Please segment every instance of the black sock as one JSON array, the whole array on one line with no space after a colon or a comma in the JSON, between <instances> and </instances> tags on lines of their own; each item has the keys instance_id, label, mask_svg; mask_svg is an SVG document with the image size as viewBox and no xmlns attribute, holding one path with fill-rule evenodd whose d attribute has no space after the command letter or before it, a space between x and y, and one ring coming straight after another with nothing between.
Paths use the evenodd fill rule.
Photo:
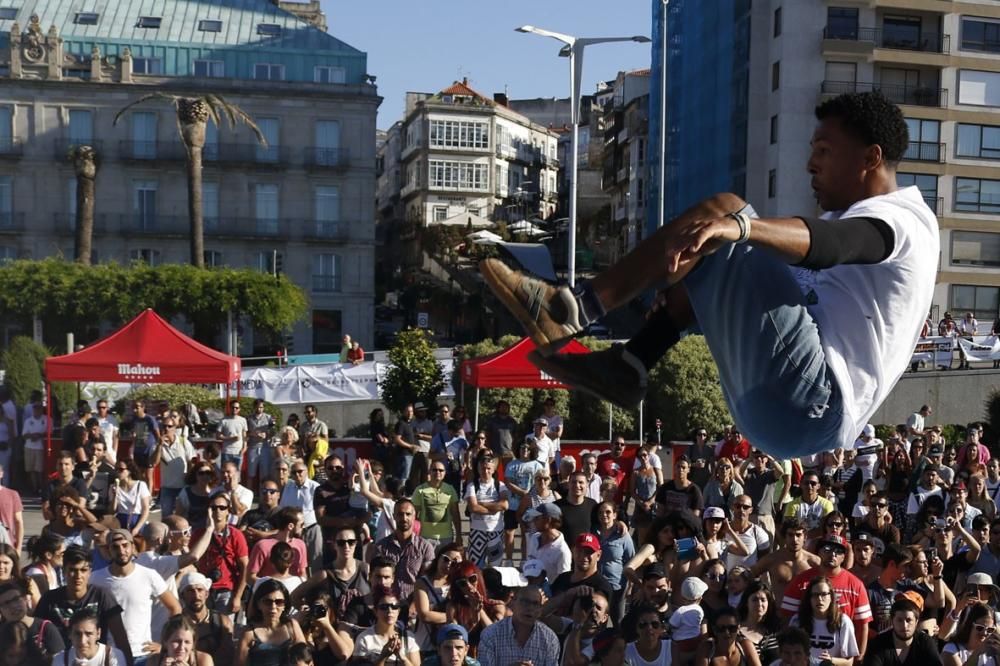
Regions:
<instances>
[{"instance_id":1,"label":"black sock","mask_svg":"<svg viewBox=\"0 0 1000 666\"><path fill-rule=\"evenodd\" d=\"M580 283L572 290L578 304L581 317L581 324L585 326L600 320L607 313L593 289L592 283L588 280Z\"/></svg>"},{"instance_id":2,"label":"black sock","mask_svg":"<svg viewBox=\"0 0 1000 666\"><path fill-rule=\"evenodd\" d=\"M639 332L628 341L625 346L626 350L638 358L648 370L652 369L658 361L680 338L680 332L670 318L665 308L661 308L652 314L645 322Z\"/></svg>"}]
</instances>

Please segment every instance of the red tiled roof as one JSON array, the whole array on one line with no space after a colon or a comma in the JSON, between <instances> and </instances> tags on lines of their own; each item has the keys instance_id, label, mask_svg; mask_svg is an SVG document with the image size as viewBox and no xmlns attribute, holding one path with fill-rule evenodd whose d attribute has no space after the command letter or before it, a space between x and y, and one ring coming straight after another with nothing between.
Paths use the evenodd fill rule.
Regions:
<instances>
[{"instance_id":1,"label":"red tiled roof","mask_svg":"<svg viewBox=\"0 0 1000 666\"><path fill-rule=\"evenodd\" d=\"M484 96L473 89L468 84L467 78L462 81L456 81L449 87L439 92L440 95L455 95L472 97L480 99L487 102L492 103L492 100Z\"/></svg>"}]
</instances>

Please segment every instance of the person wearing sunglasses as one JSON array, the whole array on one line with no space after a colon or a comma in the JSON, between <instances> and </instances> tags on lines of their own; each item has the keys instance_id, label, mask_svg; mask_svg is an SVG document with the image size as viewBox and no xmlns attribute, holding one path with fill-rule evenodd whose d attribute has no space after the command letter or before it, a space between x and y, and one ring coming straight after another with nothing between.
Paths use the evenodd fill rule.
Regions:
<instances>
[{"instance_id":1,"label":"person wearing sunglasses","mask_svg":"<svg viewBox=\"0 0 1000 666\"><path fill-rule=\"evenodd\" d=\"M192 539L196 541L201 538L203 529L212 530L212 538L207 552L198 561L196 569L212 581L210 596L210 607L220 612L237 614L242 606L242 595L246 587L249 555L246 539L242 532L228 522L231 509L230 499L225 492L216 492L210 496L208 504L209 523L207 528L197 529L192 535Z\"/></svg>"},{"instance_id":2,"label":"person wearing sunglasses","mask_svg":"<svg viewBox=\"0 0 1000 666\"><path fill-rule=\"evenodd\" d=\"M801 495L786 505L783 516L787 518L798 518L807 526L808 536L816 538L822 536L821 520L824 516L833 511L835 507L830 500L820 495L820 476L815 470L808 470L803 473L800 481Z\"/></svg>"},{"instance_id":3,"label":"person wearing sunglasses","mask_svg":"<svg viewBox=\"0 0 1000 666\"><path fill-rule=\"evenodd\" d=\"M638 639L627 644L625 654L627 662L633 664L645 664L649 666L671 666L671 655L670 642L664 640L665 628L658 611L653 605L643 604L636 610Z\"/></svg>"},{"instance_id":4,"label":"person wearing sunglasses","mask_svg":"<svg viewBox=\"0 0 1000 666\"><path fill-rule=\"evenodd\" d=\"M195 458L197 454L189 438L178 431L178 419L169 414L163 421L163 428L161 444L159 448L160 482L160 499L161 515L165 517L173 514L177 499L185 485L185 478L188 472L189 461Z\"/></svg>"},{"instance_id":5,"label":"person wearing sunglasses","mask_svg":"<svg viewBox=\"0 0 1000 666\"><path fill-rule=\"evenodd\" d=\"M997 632L994 610L985 604L977 602L969 606L962 621L950 642L946 644L942 652L942 661L944 666L983 665L991 664L1000 652L1000 636Z\"/></svg>"},{"instance_id":6,"label":"person wearing sunglasses","mask_svg":"<svg viewBox=\"0 0 1000 666\"><path fill-rule=\"evenodd\" d=\"M482 572L476 565L468 561L457 563L450 568L448 579L449 584L445 608L447 622L459 624L467 630L470 638L469 642L472 656L476 656L476 650L482 630L493 623L487 609L489 602Z\"/></svg>"},{"instance_id":7,"label":"person wearing sunglasses","mask_svg":"<svg viewBox=\"0 0 1000 666\"><path fill-rule=\"evenodd\" d=\"M848 526L846 517L840 511L834 510L823 517L821 521L822 537L812 541L808 544L807 549L820 556L819 547L819 543L825 538L832 535L847 539L847 532ZM848 549L846 553L843 568L850 570L853 566L854 562L853 549Z\"/></svg>"},{"instance_id":8,"label":"person wearing sunglasses","mask_svg":"<svg viewBox=\"0 0 1000 666\"><path fill-rule=\"evenodd\" d=\"M302 510L296 507L281 507L272 518L272 523L277 530L276 534L272 537L260 539L250 552L247 573L248 581L252 586L259 577L269 577L275 574L275 569L270 560L271 551L279 543L286 543L291 547L293 554L290 571L293 576L305 577L307 568L308 558L305 544L302 539L303 519Z\"/></svg>"},{"instance_id":9,"label":"person wearing sunglasses","mask_svg":"<svg viewBox=\"0 0 1000 666\"><path fill-rule=\"evenodd\" d=\"M276 531L271 519L279 509L279 502L281 495L281 490L278 482L272 479L266 479L261 482L259 496L259 502L256 508L251 509L244 513L240 520L239 527L247 537L248 545L252 549L258 540L274 536Z\"/></svg>"},{"instance_id":10,"label":"person wearing sunglasses","mask_svg":"<svg viewBox=\"0 0 1000 666\"><path fill-rule=\"evenodd\" d=\"M709 625L709 632L707 639L700 642L693 662L694 666L709 666L721 664L731 666L761 666L759 658L753 644L745 637L740 634L737 612L734 608L726 608L715 615L714 619Z\"/></svg>"},{"instance_id":11,"label":"person wearing sunglasses","mask_svg":"<svg viewBox=\"0 0 1000 666\"><path fill-rule=\"evenodd\" d=\"M426 482L422 483L415 488L412 495L416 516L421 525L421 536L430 541L433 547L455 542L461 545L462 541L461 515L457 490L445 481L448 471L447 460L432 457ZM450 425L454 426L458 423L451 420Z\"/></svg>"},{"instance_id":12,"label":"person wearing sunglasses","mask_svg":"<svg viewBox=\"0 0 1000 666\"><path fill-rule=\"evenodd\" d=\"M382 664L397 664L401 666L420 666L420 651L415 639L407 633L401 635L397 627L397 623L402 605L400 595L394 588L381 588L376 590L374 599L375 623L356 637L353 658L362 662Z\"/></svg>"},{"instance_id":13,"label":"person wearing sunglasses","mask_svg":"<svg viewBox=\"0 0 1000 666\"><path fill-rule=\"evenodd\" d=\"M802 612L802 607L812 602L812 598L807 593L814 580L821 578L828 581L828 587L838 593L832 601L841 613L845 622L849 621L853 624L852 631L858 654L863 654L868 643L869 625L873 619L868 592L863 583L855 576L842 567L849 546L844 538L836 535L829 535L820 541L820 562L819 566L800 573L791 580L785 588L780 611L784 617L791 617Z\"/></svg>"},{"instance_id":14,"label":"person wearing sunglasses","mask_svg":"<svg viewBox=\"0 0 1000 666\"><path fill-rule=\"evenodd\" d=\"M186 485L177 498L174 509L175 514L186 518L193 524L199 524L205 521L209 513L209 500L215 489L218 479L216 466L206 460L197 461L186 477Z\"/></svg>"},{"instance_id":15,"label":"person wearing sunglasses","mask_svg":"<svg viewBox=\"0 0 1000 666\"><path fill-rule=\"evenodd\" d=\"M240 666L255 666L259 664L275 664L284 663L283 656L292 644L305 641L305 637L299 624L291 615L292 608L288 591L282 583L276 580L265 580L254 593L247 610L247 619L249 624L239 643L236 663Z\"/></svg>"},{"instance_id":16,"label":"person wearing sunglasses","mask_svg":"<svg viewBox=\"0 0 1000 666\"><path fill-rule=\"evenodd\" d=\"M394 505L393 514L395 528L390 535L376 542L373 551L375 555L381 556L396 562L395 580L397 588L404 599L408 599L418 578L431 564L435 556L433 547L430 542L414 532L414 525L416 514L412 500L402 498Z\"/></svg>"},{"instance_id":17,"label":"person wearing sunglasses","mask_svg":"<svg viewBox=\"0 0 1000 666\"><path fill-rule=\"evenodd\" d=\"M319 525L319 519L325 516L338 520L346 511L350 493L343 479L343 463L340 461L341 474L335 478L331 476L321 484L309 476L308 469L304 462L298 460L291 465L291 477L282 490L279 505L283 507L295 507L302 510L304 522L302 538L306 544L310 568L317 571L322 568L324 557L323 532ZM337 510L331 511L331 506L336 506ZM326 464L333 466L328 460ZM358 519L351 519L356 523Z\"/></svg>"}]
</instances>

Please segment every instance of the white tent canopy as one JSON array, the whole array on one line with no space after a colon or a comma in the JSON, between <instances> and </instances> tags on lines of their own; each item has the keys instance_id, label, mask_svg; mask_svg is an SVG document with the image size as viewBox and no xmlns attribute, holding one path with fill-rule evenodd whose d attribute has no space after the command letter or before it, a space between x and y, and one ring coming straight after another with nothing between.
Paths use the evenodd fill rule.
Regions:
<instances>
[{"instance_id":1,"label":"white tent canopy","mask_svg":"<svg viewBox=\"0 0 1000 666\"><path fill-rule=\"evenodd\" d=\"M466 239L474 244L489 245L493 245L502 242L502 237L494 233L487 230L480 230L467 235Z\"/></svg>"},{"instance_id":2,"label":"white tent canopy","mask_svg":"<svg viewBox=\"0 0 1000 666\"><path fill-rule=\"evenodd\" d=\"M469 226L471 222L472 228L481 228L493 226L493 222L478 215L467 212L463 212L438 222L433 222L428 226L435 226L439 225L450 226Z\"/></svg>"}]
</instances>

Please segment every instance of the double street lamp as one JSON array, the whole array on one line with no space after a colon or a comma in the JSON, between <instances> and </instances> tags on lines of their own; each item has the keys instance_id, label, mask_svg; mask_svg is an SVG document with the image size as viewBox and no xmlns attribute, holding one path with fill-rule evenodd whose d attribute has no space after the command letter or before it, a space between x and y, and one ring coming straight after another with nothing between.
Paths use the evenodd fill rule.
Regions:
<instances>
[{"instance_id":1,"label":"double street lamp","mask_svg":"<svg viewBox=\"0 0 1000 666\"><path fill-rule=\"evenodd\" d=\"M652 41L646 36L591 38L581 38L526 25L514 29L518 32L527 33L554 38L565 45L559 52L560 57L568 57L570 65L571 147L569 170L568 253L568 282L571 287L575 285L577 202L578 134L580 109L579 107L584 48L594 44L614 42L628 42L647 43Z\"/></svg>"}]
</instances>

